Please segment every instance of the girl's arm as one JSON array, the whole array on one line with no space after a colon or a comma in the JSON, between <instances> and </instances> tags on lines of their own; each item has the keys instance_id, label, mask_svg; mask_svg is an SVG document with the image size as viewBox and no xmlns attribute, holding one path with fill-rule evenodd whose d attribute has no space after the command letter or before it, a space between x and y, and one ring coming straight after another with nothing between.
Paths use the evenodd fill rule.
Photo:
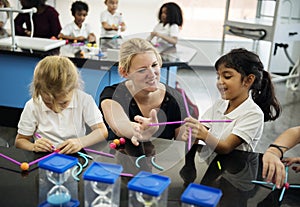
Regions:
<instances>
[{"instance_id":1,"label":"girl's arm","mask_svg":"<svg viewBox=\"0 0 300 207\"><path fill-rule=\"evenodd\" d=\"M198 120L192 117L189 117L184 120L185 122L186 129L183 137L187 137L189 132L189 127L193 128L192 129L192 137L203 140L210 148L214 149L215 152L219 154L227 154L234 150L235 148L243 143L243 140L237 136L233 134L230 134L226 139L222 140L219 139L211 134L205 126L201 124Z\"/></svg>"},{"instance_id":2,"label":"girl's arm","mask_svg":"<svg viewBox=\"0 0 300 207\"><path fill-rule=\"evenodd\" d=\"M166 41L170 44L176 45L178 40L178 39L177 37L167 36L169 35L164 35L158 32L151 32L150 38L148 39L152 40L154 36L155 37L156 36Z\"/></svg>"},{"instance_id":3,"label":"girl's arm","mask_svg":"<svg viewBox=\"0 0 300 207\"><path fill-rule=\"evenodd\" d=\"M41 138L34 141L36 142L31 142L32 136L26 136L18 133L16 137L15 144L16 147L22 149L30 151L39 152L50 152L53 150L52 147L53 145L51 141L45 138Z\"/></svg>"},{"instance_id":4,"label":"girl's arm","mask_svg":"<svg viewBox=\"0 0 300 207\"><path fill-rule=\"evenodd\" d=\"M70 154L75 153L79 151L83 148L90 146L105 140L107 138L108 134L107 129L104 123L100 123L92 126L91 127L92 132L87 135L82 137L69 139L60 144L57 148L61 150L60 151L59 153L66 154Z\"/></svg>"}]
</instances>

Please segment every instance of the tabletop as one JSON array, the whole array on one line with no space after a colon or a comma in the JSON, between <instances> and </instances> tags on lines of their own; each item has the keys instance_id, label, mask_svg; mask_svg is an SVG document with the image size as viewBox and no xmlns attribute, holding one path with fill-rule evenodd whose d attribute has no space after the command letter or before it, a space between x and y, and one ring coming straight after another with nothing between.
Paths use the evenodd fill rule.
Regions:
<instances>
[{"instance_id":1,"label":"tabletop","mask_svg":"<svg viewBox=\"0 0 300 207\"><path fill-rule=\"evenodd\" d=\"M210 186L221 189L223 194L218 206L299 206L300 200L299 196L300 189L290 188L286 190L281 203L278 199L283 189L277 189L273 191L271 185L252 184L251 180L262 180L261 175L262 165L261 160L262 154L246 152L236 150L227 155L219 155L213 156L209 159L197 163L198 176L200 176L200 184ZM133 146L129 141L122 145L117 150L109 148L109 143L105 142L93 146L88 149L114 154L114 158L101 155L97 153L85 152L92 156L94 162L104 162L121 164L123 168L123 173L131 174L134 176L141 171L145 171L166 176L171 179L171 183L168 188L168 206L176 207L181 205L180 198L185 189L184 183L179 173L184 163L184 158L186 150L186 146L185 142L157 138L147 142L142 143L137 147ZM1 197L0 202L0 206L37 206L38 202L39 186L39 173L37 165L32 165L28 172L22 172L19 166L0 157L0 191ZM10 157L21 162L30 162L45 155L44 153L35 153L17 149L13 147L9 148L0 147L0 153ZM128 192L127 183L133 178L130 176L122 176L121 181L121 185L120 206L127 206L128 200ZM80 206L83 206L84 195L82 173L78 185L78 191ZM288 181L291 184L300 184L299 176L290 169ZM153 165L152 159L153 157L157 166ZM138 158L138 167L136 162ZM144 154L146 156L141 159Z\"/></svg>"}]
</instances>

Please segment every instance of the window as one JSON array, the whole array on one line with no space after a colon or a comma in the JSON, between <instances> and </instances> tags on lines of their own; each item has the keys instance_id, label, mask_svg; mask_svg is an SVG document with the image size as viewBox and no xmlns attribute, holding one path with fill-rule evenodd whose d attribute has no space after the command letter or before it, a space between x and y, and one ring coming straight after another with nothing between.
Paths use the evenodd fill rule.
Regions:
<instances>
[{"instance_id":1,"label":"window","mask_svg":"<svg viewBox=\"0 0 300 207\"><path fill-rule=\"evenodd\" d=\"M225 14L226 0L216 0L212 1L202 0L174 0L175 4L176 3L182 8L184 17L184 24L181 33L181 37L185 39L221 39L222 37L224 20ZM231 0L231 8L235 9L234 16L236 18L249 18L249 16L255 15L256 9L256 1L250 0L242 0L244 1L236 0ZM166 0L164 0L164 2L169 2Z\"/></svg>"}]
</instances>

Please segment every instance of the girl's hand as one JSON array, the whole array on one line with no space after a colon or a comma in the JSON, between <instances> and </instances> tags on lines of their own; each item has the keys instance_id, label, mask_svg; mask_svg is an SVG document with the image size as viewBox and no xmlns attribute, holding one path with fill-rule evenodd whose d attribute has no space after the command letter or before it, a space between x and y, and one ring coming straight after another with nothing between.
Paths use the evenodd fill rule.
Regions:
<instances>
[{"instance_id":1,"label":"girl's hand","mask_svg":"<svg viewBox=\"0 0 300 207\"><path fill-rule=\"evenodd\" d=\"M36 139L33 146L33 151L36 152L52 152L53 150L52 146L53 146L52 142L49 140L45 138L38 138L40 139Z\"/></svg>"},{"instance_id":2,"label":"girl's hand","mask_svg":"<svg viewBox=\"0 0 300 207\"><path fill-rule=\"evenodd\" d=\"M284 158L282 161L288 166L290 166L294 164L300 164L300 157L293 157L289 158ZM292 169L296 172L300 172L300 165L298 166L293 166Z\"/></svg>"},{"instance_id":3,"label":"girl's hand","mask_svg":"<svg viewBox=\"0 0 300 207\"><path fill-rule=\"evenodd\" d=\"M198 139L202 139L204 142L208 135L208 131L207 128L203 125L196 119L192 117L188 117L184 119L185 123L184 125L185 127L185 131L183 135L183 138L186 139L188 138L190 128L191 128L192 136L193 137Z\"/></svg>"},{"instance_id":4,"label":"girl's hand","mask_svg":"<svg viewBox=\"0 0 300 207\"><path fill-rule=\"evenodd\" d=\"M80 139L81 138L74 138L72 139L68 139L66 140L62 143L57 146L57 149L61 150L58 152L61 154L72 154L77 152L81 150L82 149L82 145Z\"/></svg>"},{"instance_id":5,"label":"girl's hand","mask_svg":"<svg viewBox=\"0 0 300 207\"><path fill-rule=\"evenodd\" d=\"M151 39L152 38L156 36L158 36L158 32L151 32L150 37L151 35Z\"/></svg>"},{"instance_id":6,"label":"girl's hand","mask_svg":"<svg viewBox=\"0 0 300 207\"><path fill-rule=\"evenodd\" d=\"M264 154L262 159L263 163L263 166L262 177L266 179L267 182L271 182L275 183L276 187L279 188L282 186L283 186L285 179L286 176L285 171L285 167L284 165L278 156L269 148Z\"/></svg>"}]
</instances>

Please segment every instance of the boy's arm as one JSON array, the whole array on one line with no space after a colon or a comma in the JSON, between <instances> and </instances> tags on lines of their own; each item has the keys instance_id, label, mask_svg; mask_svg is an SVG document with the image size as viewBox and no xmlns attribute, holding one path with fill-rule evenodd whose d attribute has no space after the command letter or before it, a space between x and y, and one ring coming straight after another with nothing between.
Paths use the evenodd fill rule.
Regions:
<instances>
[{"instance_id":1,"label":"boy's arm","mask_svg":"<svg viewBox=\"0 0 300 207\"><path fill-rule=\"evenodd\" d=\"M111 25L106 22L102 22L102 27L106 30L111 31L112 30L116 30L117 31L118 30L118 26L113 24L114 25Z\"/></svg>"},{"instance_id":2,"label":"boy's arm","mask_svg":"<svg viewBox=\"0 0 300 207\"><path fill-rule=\"evenodd\" d=\"M82 41L82 42L86 40L86 38L82 36L76 37L68 35L63 35L65 34L61 33L58 35L58 38L60 38L72 41L77 40L78 41Z\"/></svg>"}]
</instances>

